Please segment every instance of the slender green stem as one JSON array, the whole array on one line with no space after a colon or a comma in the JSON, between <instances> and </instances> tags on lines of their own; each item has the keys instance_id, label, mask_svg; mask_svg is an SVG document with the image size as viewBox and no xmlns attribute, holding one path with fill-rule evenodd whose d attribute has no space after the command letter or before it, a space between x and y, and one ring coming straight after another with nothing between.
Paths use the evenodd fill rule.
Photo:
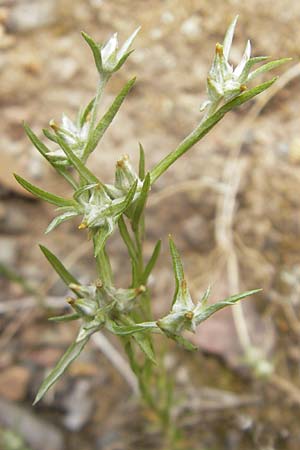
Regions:
<instances>
[{"instance_id":1,"label":"slender green stem","mask_svg":"<svg viewBox=\"0 0 300 450\"><path fill-rule=\"evenodd\" d=\"M110 262L108 256L106 252L105 247L103 247L96 257L96 261L98 274L100 278L100 279L105 285L110 286L112 285L112 272Z\"/></svg>"},{"instance_id":2,"label":"slender green stem","mask_svg":"<svg viewBox=\"0 0 300 450\"><path fill-rule=\"evenodd\" d=\"M91 116L89 130L87 142L89 142L93 133L97 119L98 110L101 99L106 85L109 79L109 76L105 76L101 77L99 82L96 94L91 113ZM86 159L87 156L85 151L84 149L83 155Z\"/></svg>"},{"instance_id":3,"label":"slender green stem","mask_svg":"<svg viewBox=\"0 0 300 450\"><path fill-rule=\"evenodd\" d=\"M228 112L234 108L243 104L270 87L277 79L276 77L271 80L264 83L242 94L226 103L203 121L183 140L175 150L171 152L154 167L150 172L151 180L151 185L180 157L185 153L207 134L225 115Z\"/></svg>"}]
</instances>

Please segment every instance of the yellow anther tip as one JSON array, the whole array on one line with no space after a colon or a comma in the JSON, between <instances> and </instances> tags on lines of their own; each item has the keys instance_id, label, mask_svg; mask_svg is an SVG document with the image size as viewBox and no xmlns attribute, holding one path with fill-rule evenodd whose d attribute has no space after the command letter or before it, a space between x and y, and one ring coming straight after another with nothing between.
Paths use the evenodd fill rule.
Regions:
<instances>
[{"instance_id":1,"label":"yellow anther tip","mask_svg":"<svg viewBox=\"0 0 300 450\"><path fill-rule=\"evenodd\" d=\"M50 120L49 125L54 131L58 131L59 130L59 126L57 124L54 120Z\"/></svg>"},{"instance_id":2,"label":"yellow anther tip","mask_svg":"<svg viewBox=\"0 0 300 450\"><path fill-rule=\"evenodd\" d=\"M223 55L223 46L219 43L217 43L216 46L216 53L220 55Z\"/></svg>"},{"instance_id":3,"label":"yellow anther tip","mask_svg":"<svg viewBox=\"0 0 300 450\"><path fill-rule=\"evenodd\" d=\"M84 222L82 222L78 227L79 230L82 230L87 228L89 226Z\"/></svg>"},{"instance_id":4,"label":"yellow anther tip","mask_svg":"<svg viewBox=\"0 0 300 450\"><path fill-rule=\"evenodd\" d=\"M194 316L193 312L191 311L189 311L185 313L185 318L189 320L192 320Z\"/></svg>"},{"instance_id":5,"label":"yellow anther tip","mask_svg":"<svg viewBox=\"0 0 300 450\"><path fill-rule=\"evenodd\" d=\"M68 304L73 305L74 305L75 301L75 299L71 297L67 297L66 300Z\"/></svg>"},{"instance_id":6,"label":"yellow anther tip","mask_svg":"<svg viewBox=\"0 0 300 450\"><path fill-rule=\"evenodd\" d=\"M103 287L103 282L99 279L97 279L95 283L96 288L100 288L99 289Z\"/></svg>"}]
</instances>

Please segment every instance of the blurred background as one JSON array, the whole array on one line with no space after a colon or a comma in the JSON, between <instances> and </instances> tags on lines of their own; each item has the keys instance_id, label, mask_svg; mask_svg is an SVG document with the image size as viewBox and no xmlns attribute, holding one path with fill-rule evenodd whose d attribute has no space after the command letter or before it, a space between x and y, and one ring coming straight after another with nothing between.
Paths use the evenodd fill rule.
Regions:
<instances>
[{"instance_id":1,"label":"blurred background","mask_svg":"<svg viewBox=\"0 0 300 450\"><path fill-rule=\"evenodd\" d=\"M1 147L0 180L0 327L0 448L6 450L101 450L160 449L160 439L153 418L134 398L126 365L115 360L122 354L115 340L94 341L40 404L33 408L31 404L40 383L76 334L77 324L50 325L46 318L63 310L67 293L40 252L38 243L46 244L81 281L90 282L95 276L90 246L73 222L68 222L49 235L42 234L53 216L53 208L34 199L16 184L12 176L14 171L35 184L61 195L68 194L68 188L47 165L25 137L21 121L26 120L39 136L52 118L59 122L63 112L74 118L80 105L86 104L94 94L97 77L90 52L80 34L83 29L100 42L118 30L122 42L139 24L143 27L134 45L136 49L122 70L110 80L103 106L104 110L130 76L138 75L137 83L89 165L107 183L112 179L116 160L125 152L137 164L139 140L143 143L149 169L192 130L201 117L199 106L205 98L205 84L216 42L222 41L226 28L236 14L240 15L231 57L234 64L238 62L247 39L251 39L254 55L269 55L274 59L291 56L293 61L279 69L280 79L273 87L254 101L231 113L200 143L171 168L156 184L149 200L146 254L158 238L163 238L163 252L151 284L156 315L164 313L169 307L174 289L166 236L171 232L183 257L192 293L197 299L210 283L213 289L213 300L248 289L263 288L263 292L243 303L243 309L227 310L204 324L193 339L200 350L191 355L171 345L166 355L166 363L174 375L179 400L175 412L186 435L186 450L300 449L300 195L300 128L299 115L300 93L300 2L295 0L226 0L1 0L0 5L0 55ZM126 252L120 241L114 237L109 248L119 283L123 286L128 282L129 270L126 266Z\"/></svg>"}]
</instances>

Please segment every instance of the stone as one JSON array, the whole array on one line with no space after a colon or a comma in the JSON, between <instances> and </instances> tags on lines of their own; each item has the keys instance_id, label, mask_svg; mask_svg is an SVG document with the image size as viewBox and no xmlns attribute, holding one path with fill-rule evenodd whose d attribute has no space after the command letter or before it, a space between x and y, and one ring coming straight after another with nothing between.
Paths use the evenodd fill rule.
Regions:
<instances>
[{"instance_id":1,"label":"stone","mask_svg":"<svg viewBox=\"0 0 300 450\"><path fill-rule=\"evenodd\" d=\"M17 259L18 249L18 244L14 238L6 237L1 236L3 237L0 237L0 264L3 264L4 266L13 267L15 264Z\"/></svg>"},{"instance_id":2,"label":"stone","mask_svg":"<svg viewBox=\"0 0 300 450\"><path fill-rule=\"evenodd\" d=\"M27 408L16 405L9 401L2 398L0 398L0 422L4 427L12 429L17 429L19 434L27 443L32 450L61 450L65 449L63 436L58 428L46 421L41 419Z\"/></svg>"},{"instance_id":3,"label":"stone","mask_svg":"<svg viewBox=\"0 0 300 450\"><path fill-rule=\"evenodd\" d=\"M180 28L181 33L186 37L188 41L194 42L199 40L199 37L201 33L201 21L200 17L194 15L189 18L183 22Z\"/></svg>"},{"instance_id":4,"label":"stone","mask_svg":"<svg viewBox=\"0 0 300 450\"><path fill-rule=\"evenodd\" d=\"M17 3L12 9L10 14L7 20L7 26L10 31L17 32L25 32L50 25L56 22L57 18L58 5L58 1L54 0L34 0L27 2Z\"/></svg>"}]
</instances>

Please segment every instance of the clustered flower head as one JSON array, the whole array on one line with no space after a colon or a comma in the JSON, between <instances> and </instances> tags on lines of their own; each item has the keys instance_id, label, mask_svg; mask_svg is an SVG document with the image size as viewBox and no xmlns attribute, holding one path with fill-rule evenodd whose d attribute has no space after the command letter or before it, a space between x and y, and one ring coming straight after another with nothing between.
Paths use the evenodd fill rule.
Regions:
<instances>
[{"instance_id":1,"label":"clustered flower head","mask_svg":"<svg viewBox=\"0 0 300 450\"><path fill-rule=\"evenodd\" d=\"M103 45L102 44L98 44L89 36L83 32L82 34L84 38L92 50L94 55L95 62L99 73L102 77L108 76L120 69L127 59L131 52L130 48L134 40L140 29L139 26L129 37L121 47L119 48L118 38L117 33L114 33L110 39Z\"/></svg>"},{"instance_id":2,"label":"clustered flower head","mask_svg":"<svg viewBox=\"0 0 300 450\"><path fill-rule=\"evenodd\" d=\"M82 123L78 120L74 122L65 114L63 114L61 124L57 125L52 119L49 124L50 126L65 142L79 159L83 160L83 152L87 142L89 130L89 125L88 121ZM65 153L62 149L59 147L54 150L47 151L47 156L52 160L55 165L69 167L72 165L71 164ZM56 138L48 133L49 137L56 142Z\"/></svg>"},{"instance_id":3,"label":"clustered flower head","mask_svg":"<svg viewBox=\"0 0 300 450\"><path fill-rule=\"evenodd\" d=\"M175 278L176 287L171 312L161 319L157 321L157 325L165 334L189 348L189 343L183 338L182 333L185 331L195 332L198 325L209 318L211 315L229 305L233 305L243 298L259 291L257 290L233 296L221 301L217 302L212 305L208 305L208 300L210 293L210 288L207 289L202 297L198 302L194 303L191 297L188 287L179 253L171 237L170 236L169 242Z\"/></svg>"},{"instance_id":4,"label":"clustered flower head","mask_svg":"<svg viewBox=\"0 0 300 450\"><path fill-rule=\"evenodd\" d=\"M127 289L117 288L111 285L106 285L100 280L97 281L91 285L81 285L76 283L72 283L68 286L76 295L76 297L68 297L67 301L70 306L74 310L74 314L64 316L60 316L51 318L52 321L60 321L67 318L71 320L81 319L81 326L75 343L78 343L89 338L92 334L106 326L109 330L112 326L118 329L117 321L121 318L123 314L127 313L133 309L137 298L141 294L145 292L146 288L142 285L136 288L131 288Z\"/></svg>"},{"instance_id":5,"label":"clustered flower head","mask_svg":"<svg viewBox=\"0 0 300 450\"><path fill-rule=\"evenodd\" d=\"M268 71L286 62L288 58L270 62L265 64L257 69L251 71L252 67L256 64L264 61L269 58L267 56L251 57L251 42L248 40L240 63L235 68L230 64L229 59L233 38L238 16L236 16L230 25L226 33L223 44L216 43L215 56L207 80L207 88L208 100L201 105L201 111L209 107L212 112L223 100L228 101L238 96L248 88L248 83L260 74Z\"/></svg>"}]
</instances>

